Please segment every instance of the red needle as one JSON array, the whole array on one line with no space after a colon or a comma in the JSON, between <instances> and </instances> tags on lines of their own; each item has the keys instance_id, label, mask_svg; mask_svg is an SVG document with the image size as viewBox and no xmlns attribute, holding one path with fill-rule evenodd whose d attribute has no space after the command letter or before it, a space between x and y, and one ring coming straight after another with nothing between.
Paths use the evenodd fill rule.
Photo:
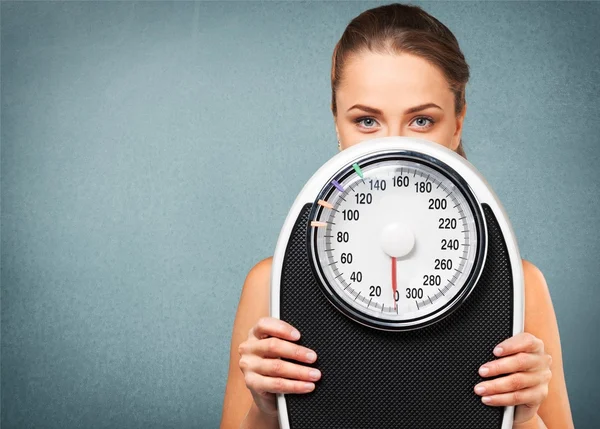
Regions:
<instances>
[{"instance_id":1,"label":"red needle","mask_svg":"<svg viewBox=\"0 0 600 429\"><path fill-rule=\"evenodd\" d=\"M392 285L393 293L394 307L395 311L397 309L396 296L397 285L396 274L396 257L392 257Z\"/></svg>"}]
</instances>

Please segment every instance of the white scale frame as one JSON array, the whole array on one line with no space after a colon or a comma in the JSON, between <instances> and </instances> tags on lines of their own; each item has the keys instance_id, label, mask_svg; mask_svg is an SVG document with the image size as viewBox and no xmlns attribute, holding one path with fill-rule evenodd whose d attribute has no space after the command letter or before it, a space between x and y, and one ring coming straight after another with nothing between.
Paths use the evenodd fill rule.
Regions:
<instances>
[{"instance_id":1,"label":"white scale frame","mask_svg":"<svg viewBox=\"0 0 600 429\"><path fill-rule=\"evenodd\" d=\"M490 207L496 217L505 241L512 271L514 304L513 309L513 336L524 331L524 289L522 263L515 235L507 213L490 185L478 170L467 160L453 151L437 143L425 139L414 137L393 136L377 138L363 141L344 150L335 155L318 169L304 186L296 198L285 220L277 241L272 263L270 286L270 315L275 318L280 318L280 282L285 251L295 223L302 209L307 203L313 204L323 188L339 171L367 156L404 151L418 152L436 158L450 167L464 179L479 206L484 203ZM281 429L290 429L286 404L284 394L277 394L279 422ZM514 415L514 406L507 406L504 411L502 429L511 429Z\"/></svg>"}]
</instances>

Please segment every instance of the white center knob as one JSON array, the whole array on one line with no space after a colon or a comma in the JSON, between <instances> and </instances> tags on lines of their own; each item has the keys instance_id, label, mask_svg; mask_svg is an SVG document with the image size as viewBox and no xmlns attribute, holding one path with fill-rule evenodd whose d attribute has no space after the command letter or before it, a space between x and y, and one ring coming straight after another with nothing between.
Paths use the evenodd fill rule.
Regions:
<instances>
[{"instance_id":1,"label":"white center knob","mask_svg":"<svg viewBox=\"0 0 600 429\"><path fill-rule=\"evenodd\" d=\"M404 224L396 223L390 223L383 228L381 233L380 240L383 251L392 257L400 258L410 253L413 248L415 243L415 239L413 231L409 227Z\"/></svg>"}]
</instances>

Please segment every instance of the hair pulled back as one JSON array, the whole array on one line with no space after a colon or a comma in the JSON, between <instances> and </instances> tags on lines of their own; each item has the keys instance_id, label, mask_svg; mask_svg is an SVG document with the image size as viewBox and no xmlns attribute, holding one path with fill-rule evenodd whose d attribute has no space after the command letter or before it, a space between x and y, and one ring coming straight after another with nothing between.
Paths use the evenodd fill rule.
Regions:
<instances>
[{"instance_id":1,"label":"hair pulled back","mask_svg":"<svg viewBox=\"0 0 600 429\"><path fill-rule=\"evenodd\" d=\"M397 54L408 53L421 57L437 67L444 75L455 98L455 114L459 116L465 105L465 91L469 76L469 67L454 35L445 25L416 5L395 3L377 7L364 11L349 23L333 51L331 75L332 99L331 106L333 114L337 117L336 92L343 77L344 66L350 55L367 51L381 53ZM466 158L461 140L456 152Z\"/></svg>"}]
</instances>

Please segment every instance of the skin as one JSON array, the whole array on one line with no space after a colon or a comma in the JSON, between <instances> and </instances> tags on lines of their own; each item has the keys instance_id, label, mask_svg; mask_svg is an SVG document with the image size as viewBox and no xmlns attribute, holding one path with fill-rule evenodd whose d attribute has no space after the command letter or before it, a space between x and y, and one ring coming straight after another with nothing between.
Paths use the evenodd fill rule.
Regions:
<instances>
[{"instance_id":1,"label":"skin","mask_svg":"<svg viewBox=\"0 0 600 429\"><path fill-rule=\"evenodd\" d=\"M459 115L455 115L454 98L442 73L424 59L408 54L381 54L365 52L352 57L346 66L342 83L336 95L337 111L334 115L335 126L342 150L367 139L388 136L415 136L425 138L455 150L459 145L466 108ZM321 375L317 370L314 376L304 363L311 363L318 359L318 352L295 344L301 334L292 326L284 321L269 317L269 292L272 258L266 258L254 266L246 276L234 324L231 345L229 370L220 429L257 428L279 428L275 393L302 394L317 388ZM485 378L500 377L474 385L474 392L489 406L515 405L514 428L569 429L573 426L564 376L558 326L545 279L540 270L529 261L522 260L525 284L525 331L498 344L493 352L497 359L482 364L478 373ZM407 109L432 103L440 107L432 106L408 113ZM281 361L282 356L296 362Z\"/></svg>"}]
</instances>

